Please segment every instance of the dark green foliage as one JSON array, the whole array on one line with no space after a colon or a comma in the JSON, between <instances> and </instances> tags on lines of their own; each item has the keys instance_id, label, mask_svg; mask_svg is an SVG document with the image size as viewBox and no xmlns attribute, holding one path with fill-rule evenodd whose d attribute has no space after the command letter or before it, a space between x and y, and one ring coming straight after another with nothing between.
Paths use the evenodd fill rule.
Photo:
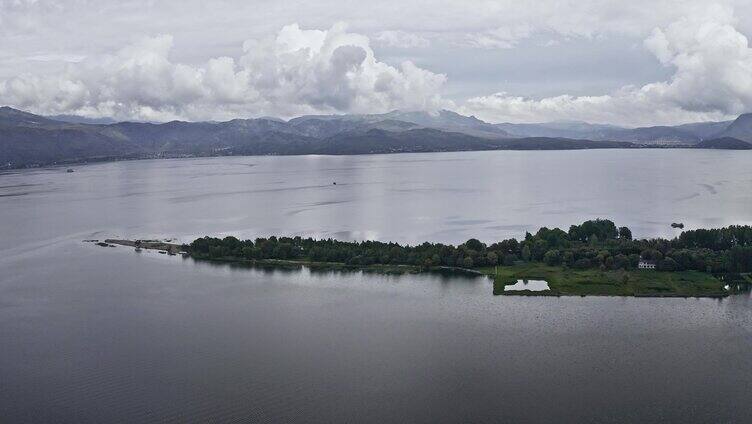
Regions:
<instances>
[{"instance_id":1,"label":"dark green foliage","mask_svg":"<svg viewBox=\"0 0 752 424\"><path fill-rule=\"evenodd\" d=\"M584 242L592 240L595 236L600 241L615 239L618 237L619 233L614 223L609 220L597 219L595 220L589 220L580 225L572 225L569 230L569 239L573 241L579 241Z\"/></svg>"},{"instance_id":2,"label":"dark green foliage","mask_svg":"<svg viewBox=\"0 0 752 424\"><path fill-rule=\"evenodd\" d=\"M464 246L468 249L476 251L481 251L485 249L485 245L483 243L476 239L470 239L466 242L465 242Z\"/></svg>"},{"instance_id":3,"label":"dark green foliage","mask_svg":"<svg viewBox=\"0 0 752 424\"><path fill-rule=\"evenodd\" d=\"M703 248L715 250L721 250L730 249L736 246L752 246L752 227L748 226L731 226L726 228L716 229L702 229L685 231L679 236L678 241L680 246L690 248Z\"/></svg>"},{"instance_id":4,"label":"dark green foliage","mask_svg":"<svg viewBox=\"0 0 752 424\"><path fill-rule=\"evenodd\" d=\"M752 271L752 226L735 226L719 229L686 231L674 240L659 239L633 240L631 232L627 227L617 228L612 221L599 219L571 226L568 233L558 229L541 228L535 235L527 233L524 240L509 239L487 245L476 239L471 239L458 246L428 243L411 246L376 241L348 242L329 239L323 240L283 237L258 238L254 241L227 237L222 239L206 237L195 240L188 248L196 258L235 260L284 260L338 263L355 266L386 265L409 265L426 268L442 266L466 268L515 265L520 261L581 269L628 270L637 268L640 258L656 261L659 271L694 271L721 273L743 273Z\"/></svg>"},{"instance_id":5,"label":"dark green foliage","mask_svg":"<svg viewBox=\"0 0 752 424\"><path fill-rule=\"evenodd\" d=\"M558 250L553 249L548 251L547 251L544 256L543 260L547 265L552 266L558 265L560 262L560 254Z\"/></svg>"}]
</instances>

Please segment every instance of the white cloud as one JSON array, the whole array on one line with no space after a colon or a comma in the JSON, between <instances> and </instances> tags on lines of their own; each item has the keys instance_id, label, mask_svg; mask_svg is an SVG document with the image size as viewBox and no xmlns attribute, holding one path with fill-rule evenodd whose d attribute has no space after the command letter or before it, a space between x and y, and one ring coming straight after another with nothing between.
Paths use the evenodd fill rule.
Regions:
<instances>
[{"instance_id":1,"label":"white cloud","mask_svg":"<svg viewBox=\"0 0 752 424\"><path fill-rule=\"evenodd\" d=\"M428 48L431 44L429 40L419 34L398 30L392 30L390 31L382 31L378 33L374 39L376 41L380 44L391 47L404 48Z\"/></svg>"},{"instance_id":2,"label":"white cloud","mask_svg":"<svg viewBox=\"0 0 752 424\"><path fill-rule=\"evenodd\" d=\"M519 24L496 28L479 33L475 33L467 34L464 40L459 41L458 44L473 47L488 49L494 48L509 49L515 47L519 41L529 37L533 31L531 26L526 24Z\"/></svg>"},{"instance_id":3,"label":"white cloud","mask_svg":"<svg viewBox=\"0 0 752 424\"><path fill-rule=\"evenodd\" d=\"M306 113L352 112L359 113L387 111L393 109L435 109L443 105L440 92L446 76L422 69L407 61L395 67L377 60L366 36L346 31L345 26L339 23L328 30L304 30L295 24L283 27L275 36L243 42L243 53L239 58L223 57L212 58L200 66L172 62L170 56L174 39L168 35L144 38L112 54L87 58L79 63L68 65L66 71L60 74L45 76L26 74L0 81L0 96L6 103L44 113L77 113L90 116L108 116L154 120L183 119L217 119L244 116L270 115L291 116Z\"/></svg>"},{"instance_id":4,"label":"white cloud","mask_svg":"<svg viewBox=\"0 0 752 424\"><path fill-rule=\"evenodd\" d=\"M674 70L670 80L646 84L640 87L626 86L610 94L597 96L573 96L565 95L539 99L532 99L500 93L470 98L461 110L494 121L536 121L556 119L572 119L637 125L666 124L690 121L729 118L752 109L752 51L745 36L734 27L733 11L729 8L712 5L708 7L695 9L691 15L682 18L662 29L656 28L645 41L645 46L664 65Z\"/></svg>"},{"instance_id":5,"label":"white cloud","mask_svg":"<svg viewBox=\"0 0 752 424\"><path fill-rule=\"evenodd\" d=\"M579 120L595 123L600 123L642 126L728 119L732 116L720 111L709 111L703 112L686 110L675 104L663 103L652 98L645 91L631 87L625 88L609 95L591 96L579 96L563 95L539 99L533 99L500 93L468 99L459 110L463 113L473 115L491 122L543 122L555 120Z\"/></svg>"},{"instance_id":6,"label":"white cloud","mask_svg":"<svg viewBox=\"0 0 752 424\"><path fill-rule=\"evenodd\" d=\"M66 54L56 54L47 54L31 55L24 58L25 60L39 62L60 62L77 63L82 61L86 57L82 55Z\"/></svg>"},{"instance_id":7,"label":"white cloud","mask_svg":"<svg viewBox=\"0 0 752 424\"><path fill-rule=\"evenodd\" d=\"M0 102L42 112L82 113L144 119L194 119L329 112L372 112L396 108L435 108L449 105L441 96L443 86L465 111L493 121L573 119L641 125L700 119L721 119L752 109L750 94L749 47L744 33L752 33L752 3L747 0L546 0L531 2L515 0L435 0L366 2L284 0L275 2L219 0L210 6L202 0L95 0L0 0ZM390 58L374 57L373 45L393 47L384 51L397 57L409 53L414 61L398 64ZM606 51L604 45L637 46L629 52ZM539 45L550 46L547 58L533 58ZM331 28L323 31L284 25L298 21L306 28ZM552 64L550 73L542 73L540 64ZM334 22L346 21L350 32ZM516 93L479 95L504 90ZM172 36L141 37L163 32ZM589 70L598 67L596 82ZM450 73L448 87L442 72ZM641 67L647 72L630 72Z\"/></svg>"}]
</instances>

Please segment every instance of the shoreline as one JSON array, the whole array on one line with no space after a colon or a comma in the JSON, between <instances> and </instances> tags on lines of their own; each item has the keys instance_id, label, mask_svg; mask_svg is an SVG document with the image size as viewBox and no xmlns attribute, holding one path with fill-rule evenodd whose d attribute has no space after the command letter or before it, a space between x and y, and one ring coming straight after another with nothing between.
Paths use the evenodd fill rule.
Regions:
<instances>
[{"instance_id":1,"label":"shoreline","mask_svg":"<svg viewBox=\"0 0 752 424\"><path fill-rule=\"evenodd\" d=\"M51 163L38 163L15 166L0 166L0 172L33 169L46 169L63 167L80 166L107 163L154 160L193 159L212 158L247 157L261 157L278 156L282 157L303 156L359 156L382 155L413 154L440 153L483 152L495 151L538 152L604 150L689 150L722 151L727 150L732 151L745 150L747 149L720 149L696 147L691 145L642 145L636 144L630 147L592 147L551 149L533 148L501 148L497 149L455 150L400 151L353 153L297 153L220 155L212 154L180 154L157 157L148 156L138 157L109 157L63 160Z\"/></svg>"}]
</instances>

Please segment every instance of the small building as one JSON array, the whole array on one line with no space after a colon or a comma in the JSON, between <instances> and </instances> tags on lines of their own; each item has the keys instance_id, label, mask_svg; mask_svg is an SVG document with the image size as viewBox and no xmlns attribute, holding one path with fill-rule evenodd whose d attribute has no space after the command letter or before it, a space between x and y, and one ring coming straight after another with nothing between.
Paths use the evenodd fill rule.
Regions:
<instances>
[{"instance_id":1,"label":"small building","mask_svg":"<svg viewBox=\"0 0 752 424\"><path fill-rule=\"evenodd\" d=\"M641 257L638 263L638 269L649 269L653 270L656 269L656 262L651 260L646 260L642 258Z\"/></svg>"}]
</instances>

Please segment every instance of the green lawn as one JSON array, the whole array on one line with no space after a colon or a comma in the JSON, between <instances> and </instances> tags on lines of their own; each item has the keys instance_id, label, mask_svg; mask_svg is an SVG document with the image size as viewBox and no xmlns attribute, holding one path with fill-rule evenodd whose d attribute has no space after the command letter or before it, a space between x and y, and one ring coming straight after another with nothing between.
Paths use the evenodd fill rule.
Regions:
<instances>
[{"instance_id":1,"label":"green lawn","mask_svg":"<svg viewBox=\"0 0 752 424\"><path fill-rule=\"evenodd\" d=\"M694 271L670 272L661 272L649 270L617 271L583 270L566 269L562 267L553 267L538 263L527 263L518 265L493 268L484 268L480 270L494 278L494 294L550 294L573 295L614 295L618 296L663 295L690 296L711 296L726 295L723 284L710 274ZM525 293L519 292L504 292L504 286L515 283L517 279L540 279L549 282L550 292Z\"/></svg>"}]
</instances>

